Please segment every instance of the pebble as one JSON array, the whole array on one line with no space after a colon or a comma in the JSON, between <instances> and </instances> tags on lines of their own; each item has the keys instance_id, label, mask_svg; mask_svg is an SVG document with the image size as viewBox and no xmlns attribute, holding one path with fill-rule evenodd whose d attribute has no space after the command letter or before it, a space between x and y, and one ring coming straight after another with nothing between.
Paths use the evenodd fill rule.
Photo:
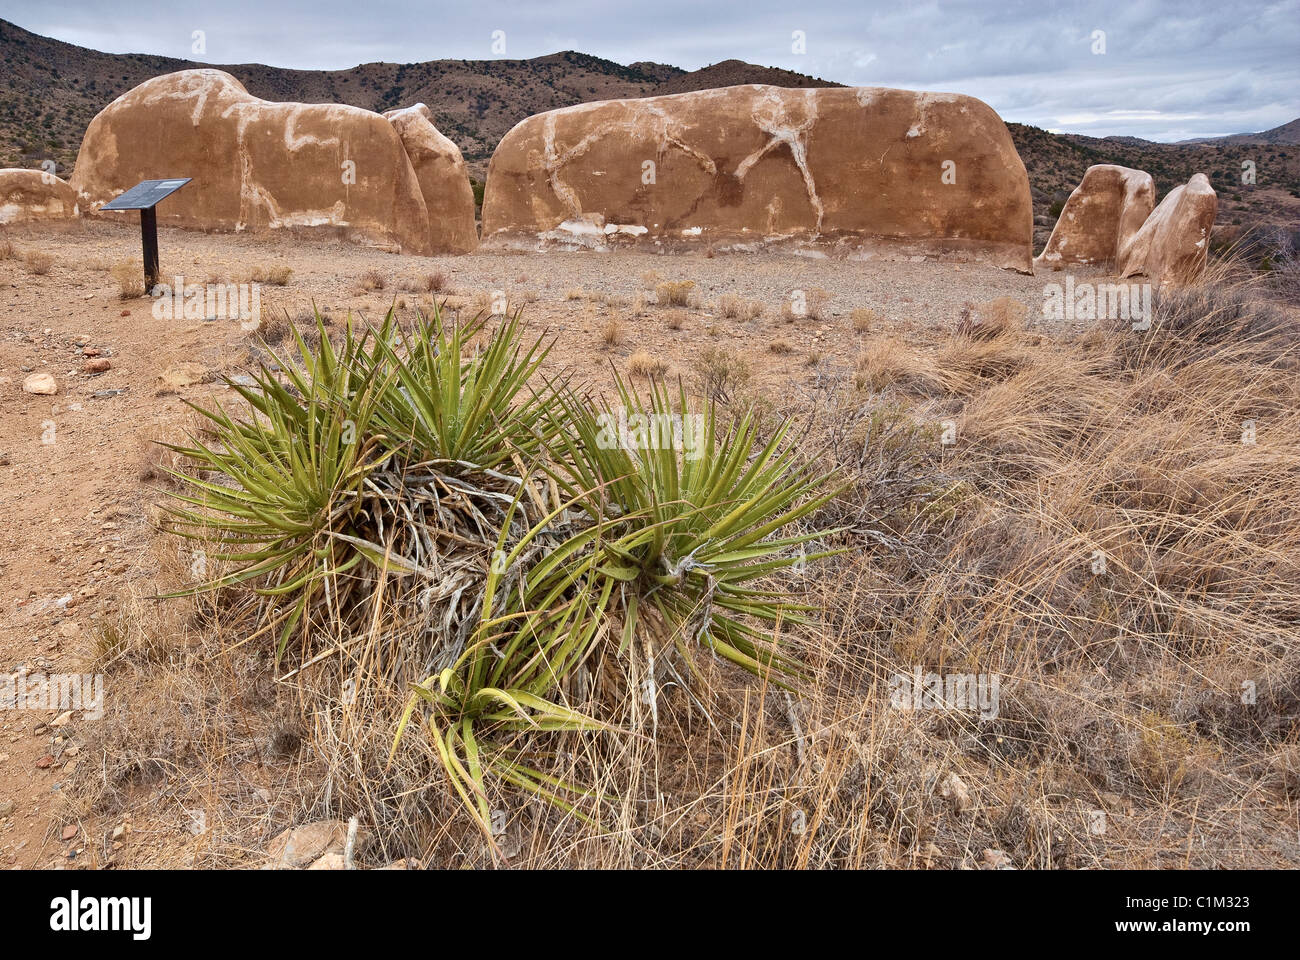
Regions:
<instances>
[{"instance_id":1,"label":"pebble","mask_svg":"<svg viewBox=\"0 0 1300 960\"><path fill-rule=\"evenodd\" d=\"M25 378L22 388L24 392L36 395L55 395L60 391L52 374L42 372L32 374Z\"/></svg>"}]
</instances>

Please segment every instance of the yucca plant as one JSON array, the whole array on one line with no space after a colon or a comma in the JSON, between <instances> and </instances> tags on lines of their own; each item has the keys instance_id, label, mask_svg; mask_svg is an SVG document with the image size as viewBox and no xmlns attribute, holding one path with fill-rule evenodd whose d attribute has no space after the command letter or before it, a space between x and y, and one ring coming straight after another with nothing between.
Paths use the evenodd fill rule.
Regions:
<instances>
[{"instance_id":1,"label":"yucca plant","mask_svg":"<svg viewBox=\"0 0 1300 960\"><path fill-rule=\"evenodd\" d=\"M437 312L403 331L390 313L380 326L359 333L349 324L336 350L322 324L318 351L296 337L296 358L275 357L284 379L264 369L251 387L234 387L250 406L247 416L200 408L216 439L174 448L187 459L172 528L214 552L221 571L194 591L246 585L255 599L256 637L278 630L277 656L296 635L306 656L317 634L359 636L383 622L393 638L381 673L413 690L396 739L420 711L453 789L488 831L485 777L490 774L574 810L587 791L537 770L516 744L520 732L614 730L620 722L618 704L576 706L570 693L574 676L611 658L640 656L634 637L662 665L673 650L690 668L700 647L779 683L797 683L803 670L774 635L781 623L798 623L807 608L757 581L824 554L804 549L826 531L780 532L805 520L832 495L785 443L784 428L762 444L754 417L744 415L726 436L716 436L712 410L688 414L686 393L655 385L644 401L620 380L616 408L598 408L539 371L547 349L522 343L518 315L489 335L480 321L447 327ZM680 424L665 443L633 442L610 425L625 420Z\"/></svg>"}]
</instances>

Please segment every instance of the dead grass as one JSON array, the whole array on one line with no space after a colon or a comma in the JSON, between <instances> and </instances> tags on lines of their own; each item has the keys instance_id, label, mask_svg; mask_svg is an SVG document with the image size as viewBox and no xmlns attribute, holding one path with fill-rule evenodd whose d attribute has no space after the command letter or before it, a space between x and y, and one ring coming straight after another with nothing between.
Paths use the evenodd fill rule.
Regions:
<instances>
[{"instance_id":1,"label":"dead grass","mask_svg":"<svg viewBox=\"0 0 1300 960\"><path fill-rule=\"evenodd\" d=\"M622 317L618 311L611 309L601 329L601 341L607 348L617 345L623 338L624 331Z\"/></svg>"},{"instance_id":2,"label":"dead grass","mask_svg":"<svg viewBox=\"0 0 1300 960\"><path fill-rule=\"evenodd\" d=\"M382 273L376 269L371 269L361 274L354 288L362 292L373 292L385 290L386 285L386 279Z\"/></svg>"},{"instance_id":3,"label":"dead grass","mask_svg":"<svg viewBox=\"0 0 1300 960\"><path fill-rule=\"evenodd\" d=\"M269 264L256 267L249 275L250 282L275 286L286 286L293 272L291 268L283 264ZM382 283L376 289L382 289Z\"/></svg>"},{"instance_id":4,"label":"dead grass","mask_svg":"<svg viewBox=\"0 0 1300 960\"><path fill-rule=\"evenodd\" d=\"M866 333L879 323L881 318L877 312L869 308L855 308L851 313L851 321L854 331L860 334Z\"/></svg>"},{"instance_id":5,"label":"dead grass","mask_svg":"<svg viewBox=\"0 0 1300 960\"><path fill-rule=\"evenodd\" d=\"M978 306L965 304L958 319L955 333L960 337L984 340L1017 333L1024 330L1029 309L1025 303L1009 297L1002 297Z\"/></svg>"},{"instance_id":6,"label":"dead grass","mask_svg":"<svg viewBox=\"0 0 1300 960\"><path fill-rule=\"evenodd\" d=\"M55 260L53 256L47 252L35 250L29 250L24 253L24 259L28 272L34 275L41 276L48 274L54 265Z\"/></svg>"},{"instance_id":7,"label":"dead grass","mask_svg":"<svg viewBox=\"0 0 1300 960\"><path fill-rule=\"evenodd\" d=\"M630 375L653 379L662 378L669 368L668 362L659 356L653 355L643 350L638 350L627 359L627 369Z\"/></svg>"},{"instance_id":8,"label":"dead grass","mask_svg":"<svg viewBox=\"0 0 1300 960\"><path fill-rule=\"evenodd\" d=\"M717 306L717 310L720 315L728 319L736 319L746 321L752 321L761 317L764 311L764 305L759 301L746 299L735 295L728 294L720 297Z\"/></svg>"},{"instance_id":9,"label":"dead grass","mask_svg":"<svg viewBox=\"0 0 1300 960\"><path fill-rule=\"evenodd\" d=\"M146 293L141 265L129 260L125 260L115 263L111 268L112 277L117 284L120 299L126 300L142 297Z\"/></svg>"},{"instance_id":10,"label":"dead grass","mask_svg":"<svg viewBox=\"0 0 1300 960\"><path fill-rule=\"evenodd\" d=\"M838 383L827 377L812 400L792 400L803 448L847 485L812 523L842 530L813 548L844 552L809 564L792 585L813 610L813 623L784 631L810 675L791 696L708 656L658 682L654 714L639 697L625 704L629 725L645 735L569 734L529 742L545 775L589 783L612 800L602 807L603 830L494 784L487 803L502 814L498 841L512 867L981 868L997 850L1019 869L1293 867L1299 862L1300 762L1295 715L1300 711L1300 392L1291 327L1233 287L1166 296L1150 331L1100 327L1085 336L1029 335L1012 326L991 337L958 335L932 346L888 337L867 344L854 372ZM246 627L219 594L205 602L125 600L120 616L99 626L94 659L113 691L105 720L80 730L88 757L66 791L72 812L119 818L130 812L142 829L179 839L171 847L141 847L132 865L250 866L271 835L295 821L358 814L376 835L362 862L375 865L408 854L433 867L490 867L492 858L441 780L424 737L406 737L391 767L372 760L386 755L405 696L366 671L387 639L383 623L357 647L314 664L271 665L236 643ZM893 695L914 672L996 676L1000 693L987 716L956 703L915 709ZM724 400L751 380L743 357L706 343L694 368L704 396ZM194 558L182 555L150 572L149 592L183 579ZM663 376L662 359L638 350L626 363L633 376ZM205 830L190 834L191 811L206 812ZM640 691L643 678L627 676L616 685Z\"/></svg>"},{"instance_id":11,"label":"dead grass","mask_svg":"<svg viewBox=\"0 0 1300 960\"><path fill-rule=\"evenodd\" d=\"M660 307L687 307L693 305L694 291L695 285L694 281L665 281L657 284L655 288L657 302Z\"/></svg>"}]
</instances>

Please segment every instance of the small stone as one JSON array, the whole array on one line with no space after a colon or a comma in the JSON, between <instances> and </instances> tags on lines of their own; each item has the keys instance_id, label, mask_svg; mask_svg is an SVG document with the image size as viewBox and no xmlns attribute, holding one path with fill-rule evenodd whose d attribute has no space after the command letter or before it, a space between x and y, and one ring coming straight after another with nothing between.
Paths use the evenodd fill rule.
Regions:
<instances>
[{"instance_id":1,"label":"small stone","mask_svg":"<svg viewBox=\"0 0 1300 960\"><path fill-rule=\"evenodd\" d=\"M62 835L62 839L65 841L69 841L75 838L79 832L77 826L73 824L68 824L63 828Z\"/></svg>"},{"instance_id":2,"label":"small stone","mask_svg":"<svg viewBox=\"0 0 1300 960\"><path fill-rule=\"evenodd\" d=\"M982 853L982 861L985 868L992 869L1014 869L1011 859L1004 851L989 848L985 848Z\"/></svg>"},{"instance_id":3,"label":"small stone","mask_svg":"<svg viewBox=\"0 0 1300 960\"><path fill-rule=\"evenodd\" d=\"M89 374L96 374L106 372L111 369L112 365L108 359L104 358L96 358L88 361L84 364L83 371Z\"/></svg>"},{"instance_id":4,"label":"small stone","mask_svg":"<svg viewBox=\"0 0 1300 960\"><path fill-rule=\"evenodd\" d=\"M22 390L27 393L38 395L56 395L60 391L52 374L41 372L31 374L24 379Z\"/></svg>"},{"instance_id":5,"label":"small stone","mask_svg":"<svg viewBox=\"0 0 1300 960\"><path fill-rule=\"evenodd\" d=\"M283 830L268 845L267 869L297 869L320 858L324 853L341 851L346 838L346 824L336 820L325 820Z\"/></svg>"},{"instance_id":6,"label":"small stone","mask_svg":"<svg viewBox=\"0 0 1300 960\"><path fill-rule=\"evenodd\" d=\"M123 823L113 828L111 839L115 841L119 840L127 833L127 827Z\"/></svg>"},{"instance_id":7,"label":"small stone","mask_svg":"<svg viewBox=\"0 0 1300 960\"><path fill-rule=\"evenodd\" d=\"M932 867L938 860L941 855L941 849L933 842L928 842L920 849L919 858L924 866L928 868Z\"/></svg>"},{"instance_id":8,"label":"small stone","mask_svg":"<svg viewBox=\"0 0 1300 960\"><path fill-rule=\"evenodd\" d=\"M190 362L183 362L170 367L160 375L159 379L164 387L175 389L181 388L204 382L208 377L208 370L201 365Z\"/></svg>"},{"instance_id":9,"label":"small stone","mask_svg":"<svg viewBox=\"0 0 1300 960\"><path fill-rule=\"evenodd\" d=\"M67 725L71 720L73 715L73 711L66 711L50 722L49 726L55 728L60 728Z\"/></svg>"},{"instance_id":10,"label":"small stone","mask_svg":"<svg viewBox=\"0 0 1300 960\"><path fill-rule=\"evenodd\" d=\"M8 817L14 812L15 808L14 802L9 800L0 801L0 817Z\"/></svg>"},{"instance_id":11,"label":"small stone","mask_svg":"<svg viewBox=\"0 0 1300 960\"><path fill-rule=\"evenodd\" d=\"M955 812L960 814L969 808L971 801L968 787L955 772L950 772L943 782L940 787L940 794L949 800Z\"/></svg>"},{"instance_id":12,"label":"small stone","mask_svg":"<svg viewBox=\"0 0 1300 960\"><path fill-rule=\"evenodd\" d=\"M47 754L38 759L35 764L37 768L44 769L49 769L54 763L56 759L52 756Z\"/></svg>"}]
</instances>

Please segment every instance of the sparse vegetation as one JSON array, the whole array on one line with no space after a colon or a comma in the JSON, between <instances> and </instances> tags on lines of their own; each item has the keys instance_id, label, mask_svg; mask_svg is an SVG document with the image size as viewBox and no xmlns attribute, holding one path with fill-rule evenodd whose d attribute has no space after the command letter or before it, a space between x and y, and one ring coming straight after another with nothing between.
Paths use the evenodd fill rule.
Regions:
<instances>
[{"instance_id":1,"label":"sparse vegetation","mask_svg":"<svg viewBox=\"0 0 1300 960\"><path fill-rule=\"evenodd\" d=\"M802 523L828 500L823 477L799 463L780 432L760 444L753 418L741 417L727 434L716 434L708 411L687 456L605 442L605 420L557 380L524 389L546 356L542 344L523 345L517 320L503 325L472 356L467 349L479 326L443 327L437 315L403 333L390 314L378 329L347 332L336 349L314 353L299 339L296 359L280 358L292 390L264 370L253 387L233 387L253 408L246 419L205 408L215 441L173 448L194 466L170 511L172 531L203 543L215 572L187 595L230 594L228 615L246 620L280 662L305 663L334 644L372 642L376 623L387 625L361 680L364 702L391 702L416 685L402 715L376 715L351 750L371 749L384 738L403 765L389 775L428 784L427 751L410 747L417 726L441 759L438 783L461 801L495 851L489 796L506 789L536 796L597 825L611 814L592 785L611 774L607 763L575 780L572 765L556 764L549 746L559 734L631 744L628 733L651 728L652 718L636 706L643 678L663 669L695 671L699 646L775 683L798 684L806 673L771 629L805 620L782 592L753 592L746 583L793 567L823 532L810 525L773 540L767 534ZM686 414L686 396L654 387L645 400L619 384L619 407L630 414L657 418ZM340 669L314 673L317 698L355 675L353 665L330 658ZM594 699L574 685L585 670L608 686Z\"/></svg>"},{"instance_id":2,"label":"sparse vegetation","mask_svg":"<svg viewBox=\"0 0 1300 960\"><path fill-rule=\"evenodd\" d=\"M282 264L260 265L251 272L250 277L251 282L277 286L286 286L293 272L291 268ZM382 289L382 279L381 285L375 289Z\"/></svg>"},{"instance_id":3,"label":"sparse vegetation","mask_svg":"<svg viewBox=\"0 0 1300 960\"><path fill-rule=\"evenodd\" d=\"M651 354L643 350L638 350L629 357L627 363L628 373L633 376L653 379L663 377L668 369L668 363L662 358Z\"/></svg>"},{"instance_id":4,"label":"sparse vegetation","mask_svg":"<svg viewBox=\"0 0 1300 960\"><path fill-rule=\"evenodd\" d=\"M48 274L54 265L54 257L47 252L36 250L29 250L24 253L24 259L28 272L34 275L41 276Z\"/></svg>"},{"instance_id":5,"label":"sparse vegetation","mask_svg":"<svg viewBox=\"0 0 1300 960\"><path fill-rule=\"evenodd\" d=\"M751 373L749 364L739 353L719 345L707 345L698 351L693 362L701 394L713 402L731 402L748 383Z\"/></svg>"},{"instance_id":6,"label":"sparse vegetation","mask_svg":"<svg viewBox=\"0 0 1300 960\"><path fill-rule=\"evenodd\" d=\"M111 273L118 287L119 297L124 300L142 297L146 293L142 269L141 265L129 260L125 260L112 265Z\"/></svg>"},{"instance_id":7,"label":"sparse vegetation","mask_svg":"<svg viewBox=\"0 0 1300 960\"><path fill-rule=\"evenodd\" d=\"M690 307L695 285L694 281L665 281L657 284L655 288L657 302L660 307Z\"/></svg>"}]
</instances>

